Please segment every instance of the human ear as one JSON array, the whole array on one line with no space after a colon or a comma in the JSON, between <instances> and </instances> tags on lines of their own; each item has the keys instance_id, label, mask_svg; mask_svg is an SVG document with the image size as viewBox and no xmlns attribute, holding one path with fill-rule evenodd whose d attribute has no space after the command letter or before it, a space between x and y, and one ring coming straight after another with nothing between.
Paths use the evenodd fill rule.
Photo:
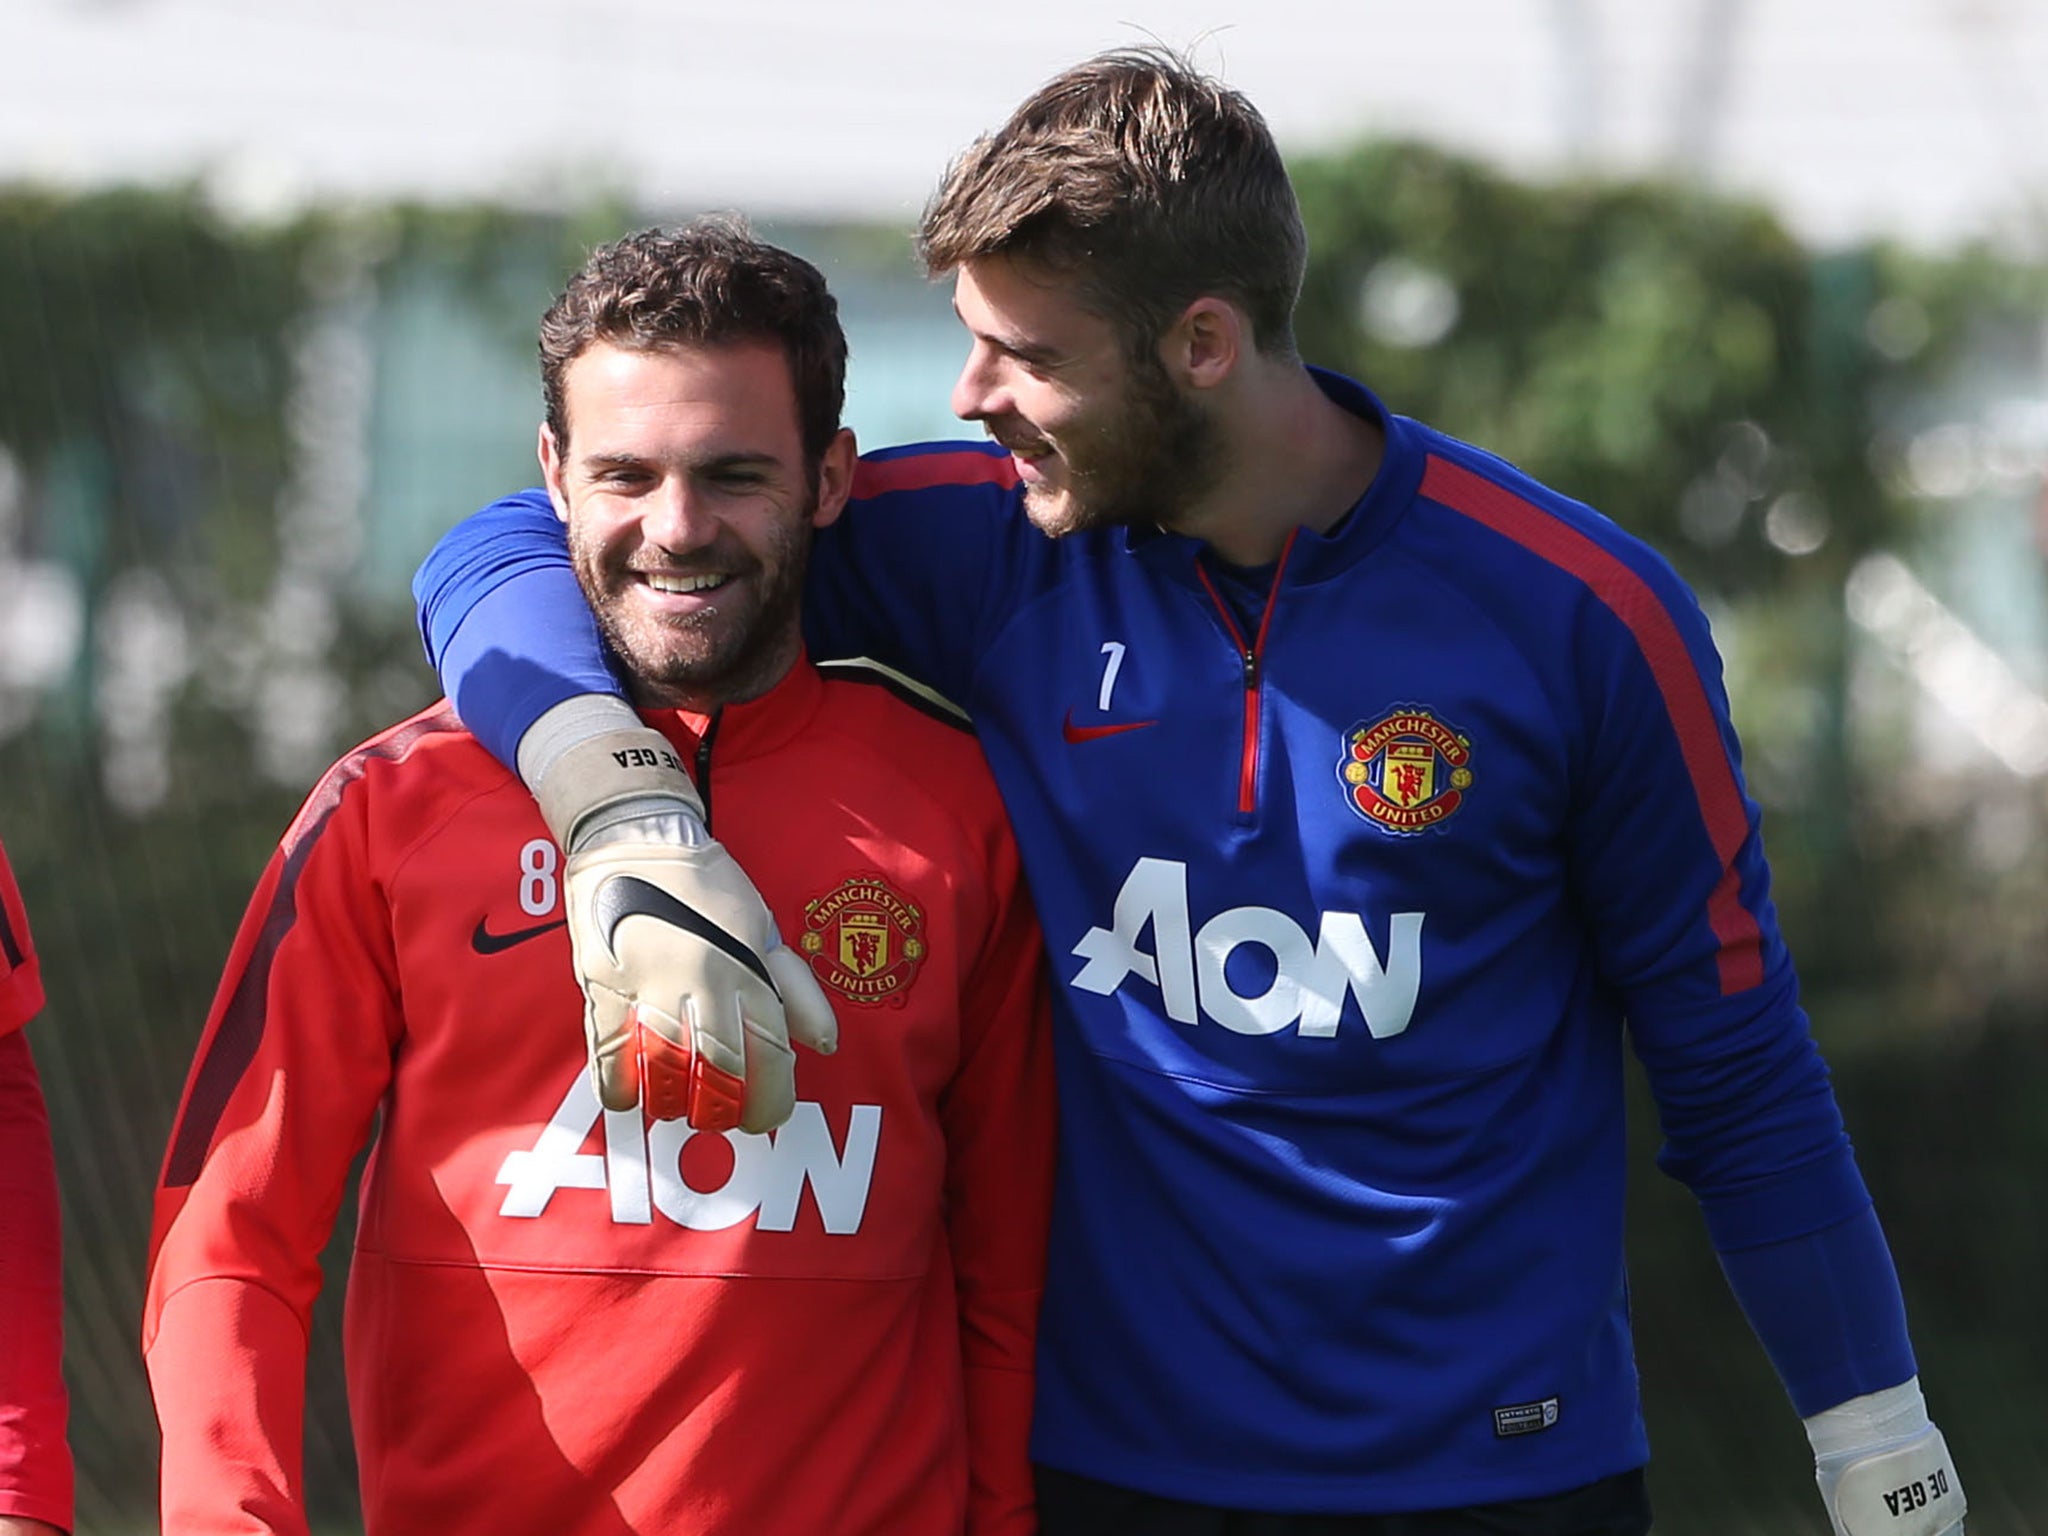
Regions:
<instances>
[{"instance_id":1,"label":"human ear","mask_svg":"<svg viewBox=\"0 0 2048 1536\"><path fill-rule=\"evenodd\" d=\"M568 502L563 484L563 456L550 426L543 421L538 432L537 453L542 471L544 483L558 519L567 524L569 516Z\"/></svg>"},{"instance_id":2,"label":"human ear","mask_svg":"<svg viewBox=\"0 0 2048 1536\"><path fill-rule=\"evenodd\" d=\"M1228 380L1250 343L1248 323L1239 308L1220 297L1206 295L1193 300L1169 329L1163 344L1168 372L1193 389L1213 389Z\"/></svg>"},{"instance_id":3,"label":"human ear","mask_svg":"<svg viewBox=\"0 0 2048 1536\"><path fill-rule=\"evenodd\" d=\"M817 504L811 520L814 527L823 528L837 519L849 498L858 458L857 442L851 429L841 428L828 445L822 457L819 470Z\"/></svg>"}]
</instances>

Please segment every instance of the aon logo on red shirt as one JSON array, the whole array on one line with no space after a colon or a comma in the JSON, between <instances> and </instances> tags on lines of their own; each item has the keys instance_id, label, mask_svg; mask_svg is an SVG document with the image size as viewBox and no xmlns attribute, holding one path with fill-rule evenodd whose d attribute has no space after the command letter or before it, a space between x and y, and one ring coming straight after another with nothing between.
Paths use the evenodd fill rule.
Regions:
<instances>
[{"instance_id":1,"label":"aon logo on red shirt","mask_svg":"<svg viewBox=\"0 0 2048 1536\"><path fill-rule=\"evenodd\" d=\"M768 1134L721 1133L731 1148L730 1171L716 1188L700 1189L684 1177L683 1149L697 1133L682 1120L646 1124L640 1110L602 1111L587 1073L580 1071L553 1116L531 1148L508 1153L495 1178L508 1189L498 1213L513 1218L539 1218L560 1189L606 1190L614 1223L649 1224L656 1213L684 1228L701 1231L724 1230L752 1218L758 1231L791 1231L795 1224L804 1188L808 1183L827 1234L857 1233L865 1213L882 1119L879 1105L853 1105L845 1146L836 1148L820 1105L799 1101L788 1123ZM580 1150L602 1116L605 1150L601 1153Z\"/></svg>"},{"instance_id":2,"label":"aon logo on red shirt","mask_svg":"<svg viewBox=\"0 0 2048 1536\"><path fill-rule=\"evenodd\" d=\"M1389 952L1384 963L1356 912L1322 912L1314 939L1289 915L1266 907L1240 906L1215 915L1195 930L1187 901L1187 866L1180 861L1139 858L1117 895L1111 928L1092 927L1071 951L1088 962L1070 985L1107 997L1133 975L1159 989L1168 1017L1192 1025L1202 1015L1239 1034L1266 1035L1295 1023L1303 1037L1335 1037L1347 997L1355 998L1372 1037L1397 1036L1408 1028L1419 990L1424 913L1395 913L1389 920ZM1235 990L1227 970L1231 955L1242 945L1259 945L1270 953L1274 967L1271 982L1255 996ZM1152 949L1141 948L1141 936L1150 925Z\"/></svg>"}]
</instances>

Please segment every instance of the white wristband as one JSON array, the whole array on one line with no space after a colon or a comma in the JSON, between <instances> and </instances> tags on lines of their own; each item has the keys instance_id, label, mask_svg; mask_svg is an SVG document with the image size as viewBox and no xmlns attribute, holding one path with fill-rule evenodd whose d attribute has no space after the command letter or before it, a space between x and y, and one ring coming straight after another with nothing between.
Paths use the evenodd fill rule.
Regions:
<instances>
[{"instance_id":1,"label":"white wristband","mask_svg":"<svg viewBox=\"0 0 2048 1536\"><path fill-rule=\"evenodd\" d=\"M1960 1531L1967 1505L1943 1436L1929 1420L1916 1377L1896 1386L1850 1400L1804 1421L1816 1458L1816 1479L1836 1536L1936 1536Z\"/></svg>"},{"instance_id":2,"label":"white wristband","mask_svg":"<svg viewBox=\"0 0 2048 1536\"><path fill-rule=\"evenodd\" d=\"M675 815L702 827L703 805L677 752L661 734L647 726L620 699L587 694L564 702L542 716L522 739L518 753L520 769L559 845L571 853L596 829L650 816Z\"/></svg>"}]
</instances>

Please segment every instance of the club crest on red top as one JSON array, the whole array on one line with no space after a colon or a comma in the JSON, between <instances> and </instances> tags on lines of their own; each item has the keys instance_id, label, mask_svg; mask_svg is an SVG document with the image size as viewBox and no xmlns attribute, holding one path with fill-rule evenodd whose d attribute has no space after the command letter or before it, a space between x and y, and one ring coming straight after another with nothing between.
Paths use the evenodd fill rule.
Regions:
<instances>
[{"instance_id":1,"label":"club crest on red top","mask_svg":"<svg viewBox=\"0 0 2048 1536\"><path fill-rule=\"evenodd\" d=\"M798 947L822 984L859 1004L900 1003L927 953L921 910L877 875L861 875L847 880L832 892L808 901Z\"/></svg>"}]
</instances>

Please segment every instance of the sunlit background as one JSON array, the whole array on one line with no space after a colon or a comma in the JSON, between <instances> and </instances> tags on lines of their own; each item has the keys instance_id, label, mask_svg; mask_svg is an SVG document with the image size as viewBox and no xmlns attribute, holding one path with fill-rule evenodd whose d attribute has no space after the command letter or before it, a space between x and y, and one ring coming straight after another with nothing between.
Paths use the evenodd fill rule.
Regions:
<instances>
[{"instance_id":1,"label":"sunlit background","mask_svg":"<svg viewBox=\"0 0 2048 1536\"><path fill-rule=\"evenodd\" d=\"M1261 103L1295 166L1314 248L1300 335L1308 358L1355 372L1401 409L1495 449L1654 541L1693 581L1714 620L1808 1003L1899 1258L1929 1397L1956 1453L1980 1532L2047 1532L2048 1226L2048 976L2048 580L2048 7L2028 0L1183 0L707 5L640 0L5 0L0 29L0 831L24 884L52 998L32 1037L50 1094L67 1197L69 1343L84 1532L152 1529L155 1434L135 1347L150 1181L233 923L296 799L341 749L431 699L405 585L432 538L477 504L533 478L534 320L593 241L709 208L738 208L828 270L854 346L848 417L868 446L959 431L944 404L962 349L944 294L916 275L905 234L946 159L1053 71L1101 47L1157 41L1183 48ZM1656 1175L1648 1104L1640 1106L1631 1247L1660 1533L1824 1532L1796 1420L1730 1301L1685 1194ZM316 1341L307 1458L319 1516L342 1531L355 1513L332 1308Z\"/></svg>"}]
</instances>

